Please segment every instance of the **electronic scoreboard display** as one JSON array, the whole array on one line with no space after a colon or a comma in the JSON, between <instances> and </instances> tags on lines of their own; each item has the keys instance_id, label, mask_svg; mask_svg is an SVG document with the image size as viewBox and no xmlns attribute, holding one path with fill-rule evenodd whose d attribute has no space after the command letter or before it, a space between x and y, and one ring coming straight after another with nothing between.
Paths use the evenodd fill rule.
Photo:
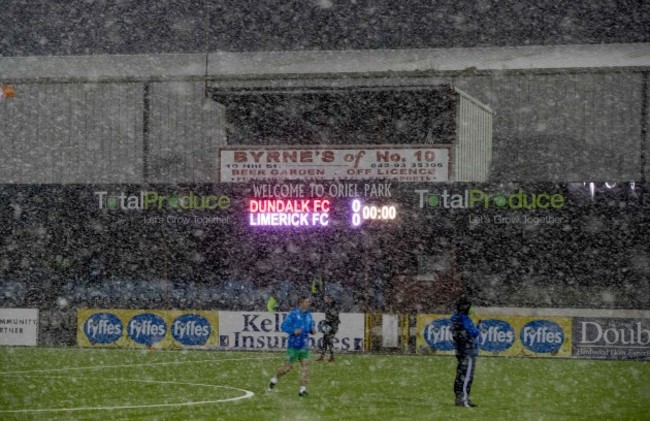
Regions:
<instances>
[{"instance_id":1,"label":"electronic scoreboard display","mask_svg":"<svg viewBox=\"0 0 650 421\"><path fill-rule=\"evenodd\" d=\"M361 198L312 199L270 199L250 198L247 203L247 223L252 227L327 227L333 225L347 225L351 227L359 227L367 223L380 222L392 222L398 220L399 208L397 203L383 201L379 202Z\"/></svg>"},{"instance_id":2,"label":"electronic scoreboard display","mask_svg":"<svg viewBox=\"0 0 650 421\"><path fill-rule=\"evenodd\" d=\"M293 185L273 185L262 189L258 186L251 191L253 197L247 197L245 206L247 224L251 227L284 227L303 228L316 227L325 228L334 226L356 228L371 224L375 225L397 223L400 215L398 200L391 195L391 184L346 184L318 185L311 188Z\"/></svg>"}]
</instances>

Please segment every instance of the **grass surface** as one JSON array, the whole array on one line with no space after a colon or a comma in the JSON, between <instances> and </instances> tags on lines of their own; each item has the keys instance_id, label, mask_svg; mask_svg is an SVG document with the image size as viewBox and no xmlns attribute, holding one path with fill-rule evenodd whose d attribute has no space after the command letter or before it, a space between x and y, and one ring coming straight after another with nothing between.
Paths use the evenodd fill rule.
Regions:
<instances>
[{"instance_id":1,"label":"grass surface","mask_svg":"<svg viewBox=\"0 0 650 421\"><path fill-rule=\"evenodd\" d=\"M471 397L480 406L471 409L454 407L452 387L455 371L454 357L425 356L340 355L335 364L313 361L309 398L298 398L298 369L283 378L272 393L265 392L268 380L282 363L283 354L275 353L202 351L156 351L93 349L0 348L0 420L98 420L374 420L595 420L650 420L650 362L597 361L558 359L479 358Z\"/></svg>"}]
</instances>

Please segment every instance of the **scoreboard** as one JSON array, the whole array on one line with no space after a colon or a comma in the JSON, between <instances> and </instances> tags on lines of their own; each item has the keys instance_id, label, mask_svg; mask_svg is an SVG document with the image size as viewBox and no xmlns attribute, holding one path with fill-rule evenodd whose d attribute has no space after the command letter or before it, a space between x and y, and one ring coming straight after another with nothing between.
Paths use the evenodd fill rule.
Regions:
<instances>
[{"instance_id":1,"label":"scoreboard","mask_svg":"<svg viewBox=\"0 0 650 421\"><path fill-rule=\"evenodd\" d=\"M285 199L272 199L250 198L247 203L247 219L250 227L327 227L333 225L340 225L344 224L353 227L359 227L365 223L377 221L395 221L398 217L398 207L396 203L379 203L360 198L337 198L333 199L325 198Z\"/></svg>"}]
</instances>

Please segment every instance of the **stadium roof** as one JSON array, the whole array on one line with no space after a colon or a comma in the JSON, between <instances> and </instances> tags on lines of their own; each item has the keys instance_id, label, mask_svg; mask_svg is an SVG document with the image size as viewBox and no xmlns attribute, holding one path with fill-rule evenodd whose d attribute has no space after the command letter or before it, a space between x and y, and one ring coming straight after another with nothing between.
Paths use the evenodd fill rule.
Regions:
<instances>
[{"instance_id":1,"label":"stadium roof","mask_svg":"<svg viewBox=\"0 0 650 421\"><path fill-rule=\"evenodd\" d=\"M294 75L341 75L352 74L383 75L395 73L453 74L470 71L519 71L601 69L638 69L647 70L650 66L650 43L621 44L534 46L391 50L297 51L237 53L223 52L210 53L207 58L208 66L207 74L210 79L239 79L289 76ZM16 83L22 81L89 81L203 79L206 73L206 54L160 54L152 55L37 56L31 57L0 57L0 74L4 81Z\"/></svg>"}]
</instances>

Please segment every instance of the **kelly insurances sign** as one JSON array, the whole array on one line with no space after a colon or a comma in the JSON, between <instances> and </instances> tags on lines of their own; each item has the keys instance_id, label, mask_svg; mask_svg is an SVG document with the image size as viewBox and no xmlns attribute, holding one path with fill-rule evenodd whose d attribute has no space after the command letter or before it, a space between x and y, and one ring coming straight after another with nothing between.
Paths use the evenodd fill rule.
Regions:
<instances>
[{"instance_id":1,"label":"kelly insurances sign","mask_svg":"<svg viewBox=\"0 0 650 421\"><path fill-rule=\"evenodd\" d=\"M79 346L86 347L152 348L171 349L176 349L196 347L212 347L216 345L218 336L218 313L214 311L146 310L103 310L83 309L77 311L77 341Z\"/></svg>"},{"instance_id":2,"label":"kelly insurances sign","mask_svg":"<svg viewBox=\"0 0 650 421\"><path fill-rule=\"evenodd\" d=\"M36 346L38 337L39 314L38 309L12 308L2 308L0 311L0 346L4 345L15 346Z\"/></svg>"},{"instance_id":3,"label":"kelly insurances sign","mask_svg":"<svg viewBox=\"0 0 650 421\"><path fill-rule=\"evenodd\" d=\"M288 335L281 330L281 324L286 317L287 313L251 312L219 312L219 347L229 349L264 350L283 350L287 348ZM340 313L341 322L334 341L334 349L338 351L351 352L359 352L364 350L365 319L364 314L350 313ZM323 334L319 332L310 338L311 349L318 349L321 342ZM312 313L316 325L324 319L324 313Z\"/></svg>"},{"instance_id":4,"label":"kelly insurances sign","mask_svg":"<svg viewBox=\"0 0 650 421\"><path fill-rule=\"evenodd\" d=\"M382 147L364 146L356 148L258 148L225 148L220 150L220 182L246 182L257 180L349 180L389 179L401 182L447 182L450 178L450 147L425 145L408 147Z\"/></svg>"},{"instance_id":5,"label":"kelly insurances sign","mask_svg":"<svg viewBox=\"0 0 650 421\"><path fill-rule=\"evenodd\" d=\"M479 342L479 355L512 356L553 356L566 357L571 356L571 319L567 317L552 317L476 315L472 317L475 321L482 320L480 329ZM416 346L419 353L428 353L455 354L454 342L451 333L451 321L449 315L417 315L417 331Z\"/></svg>"},{"instance_id":6,"label":"kelly insurances sign","mask_svg":"<svg viewBox=\"0 0 650 421\"><path fill-rule=\"evenodd\" d=\"M639 318L585 318L575 317L573 321L573 355L582 358L617 359L637 359L650 360L650 320Z\"/></svg>"}]
</instances>

